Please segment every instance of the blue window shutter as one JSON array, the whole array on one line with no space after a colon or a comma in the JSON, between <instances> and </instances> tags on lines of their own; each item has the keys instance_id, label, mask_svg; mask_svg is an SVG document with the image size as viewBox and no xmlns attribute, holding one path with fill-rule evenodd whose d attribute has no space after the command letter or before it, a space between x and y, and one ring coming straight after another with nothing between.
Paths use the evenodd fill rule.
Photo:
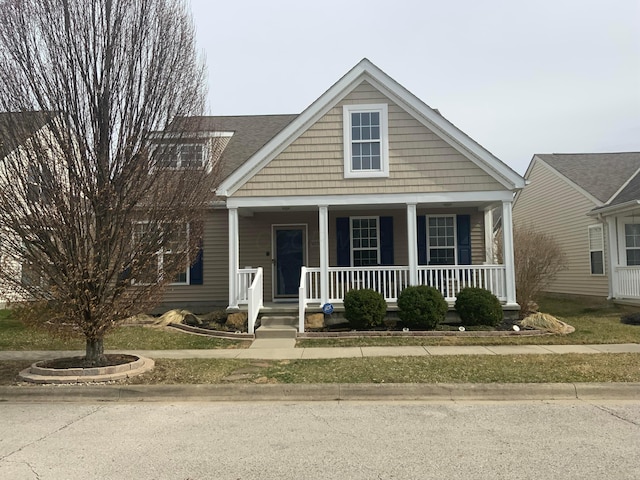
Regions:
<instances>
[{"instance_id":1,"label":"blue window shutter","mask_svg":"<svg viewBox=\"0 0 640 480\"><path fill-rule=\"evenodd\" d=\"M128 265L118 274L118 282L123 282L128 281L131 275L131 267L132 266Z\"/></svg>"},{"instance_id":2,"label":"blue window shutter","mask_svg":"<svg viewBox=\"0 0 640 480\"><path fill-rule=\"evenodd\" d=\"M389 216L379 217L380 227L380 257L381 265L394 265L394 256L393 233L393 217Z\"/></svg>"},{"instance_id":3,"label":"blue window shutter","mask_svg":"<svg viewBox=\"0 0 640 480\"><path fill-rule=\"evenodd\" d=\"M423 215L417 215L417 234L418 256L418 265L427 265L427 246L426 217Z\"/></svg>"},{"instance_id":4,"label":"blue window shutter","mask_svg":"<svg viewBox=\"0 0 640 480\"><path fill-rule=\"evenodd\" d=\"M350 266L350 224L349 217L338 217L336 220L336 229L337 235L336 239L337 251L337 262L338 266Z\"/></svg>"},{"instance_id":5,"label":"blue window shutter","mask_svg":"<svg viewBox=\"0 0 640 480\"><path fill-rule=\"evenodd\" d=\"M190 268L190 285L203 285L203 254L202 241L201 239L199 248L198 253L194 262Z\"/></svg>"},{"instance_id":6,"label":"blue window shutter","mask_svg":"<svg viewBox=\"0 0 640 480\"><path fill-rule=\"evenodd\" d=\"M456 219L458 252L458 265L471 265L471 236L470 215L457 215Z\"/></svg>"}]
</instances>

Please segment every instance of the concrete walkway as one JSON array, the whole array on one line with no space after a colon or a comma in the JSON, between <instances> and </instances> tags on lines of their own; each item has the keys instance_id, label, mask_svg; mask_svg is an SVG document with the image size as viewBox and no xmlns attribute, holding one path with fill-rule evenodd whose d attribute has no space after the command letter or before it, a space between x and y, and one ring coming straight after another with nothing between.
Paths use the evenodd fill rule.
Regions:
<instances>
[{"instance_id":1,"label":"concrete walkway","mask_svg":"<svg viewBox=\"0 0 640 480\"><path fill-rule=\"evenodd\" d=\"M283 340L265 340L255 340L250 349L213 349L191 350L113 350L106 353L122 353L139 355L155 359L163 358L180 359L197 358L277 360L382 357L457 355L510 355L533 354L565 354L569 353L590 354L615 353L640 353L640 344L558 345L512 345L490 346L386 346L307 348L293 348L294 342ZM85 351L0 351L0 361L17 360L41 360L64 357L83 356Z\"/></svg>"}]
</instances>

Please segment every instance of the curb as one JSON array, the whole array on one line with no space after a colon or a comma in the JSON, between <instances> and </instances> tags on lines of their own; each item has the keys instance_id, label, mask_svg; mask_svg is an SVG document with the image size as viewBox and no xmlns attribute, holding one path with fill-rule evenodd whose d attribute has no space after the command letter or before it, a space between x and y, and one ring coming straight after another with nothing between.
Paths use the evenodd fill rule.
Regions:
<instances>
[{"instance_id":1,"label":"curb","mask_svg":"<svg viewBox=\"0 0 640 480\"><path fill-rule=\"evenodd\" d=\"M544 383L540 384L293 384L257 385L253 384L217 385L57 385L35 386L0 386L0 402L31 403L72 402L190 402L199 401L216 402L239 401L264 402L277 401L506 401L579 400L638 400L640 396L640 383L577 383L571 384Z\"/></svg>"}]
</instances>

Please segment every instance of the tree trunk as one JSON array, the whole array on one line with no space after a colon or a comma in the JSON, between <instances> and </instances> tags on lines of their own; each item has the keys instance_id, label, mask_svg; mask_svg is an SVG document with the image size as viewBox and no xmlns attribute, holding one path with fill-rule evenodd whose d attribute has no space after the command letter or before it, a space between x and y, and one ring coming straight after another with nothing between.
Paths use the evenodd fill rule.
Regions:
<instances>
[{"instance_id":1,"label":"tree trunk","mask_svg":"<svg viewBox=\"0 0 640 480\"><path fill-rule=\"evenodd\" d=\"M86 338L86 353L85 360L88 366L102 366L106 365L107 361L106 357L104 354L104 345L103 338L102 337L98 338Z\"/></svg>"}]
</instances>

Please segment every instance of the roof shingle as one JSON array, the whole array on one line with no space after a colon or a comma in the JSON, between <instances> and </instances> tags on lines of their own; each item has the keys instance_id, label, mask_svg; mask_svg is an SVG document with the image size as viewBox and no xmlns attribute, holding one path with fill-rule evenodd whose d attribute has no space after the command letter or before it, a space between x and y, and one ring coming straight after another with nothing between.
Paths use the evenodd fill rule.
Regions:
<instances>
[{"instance_id":1,"label":"roof shingle","mask_svg":"<svg viewBox=\"0 0 640 480\"><path fill-rule=\"evenodd\" d=\"M622 153L593 153L571 154L539 154L535 155L589 193L605 204L640 168L640 152L624 152ZM629 189L627 194L631 194L631 186L637 182L631 182L612 202L618 203L617 199ZM635 193L637 199L640 188L636 188Z\"/></svg>"}]
</instances>

